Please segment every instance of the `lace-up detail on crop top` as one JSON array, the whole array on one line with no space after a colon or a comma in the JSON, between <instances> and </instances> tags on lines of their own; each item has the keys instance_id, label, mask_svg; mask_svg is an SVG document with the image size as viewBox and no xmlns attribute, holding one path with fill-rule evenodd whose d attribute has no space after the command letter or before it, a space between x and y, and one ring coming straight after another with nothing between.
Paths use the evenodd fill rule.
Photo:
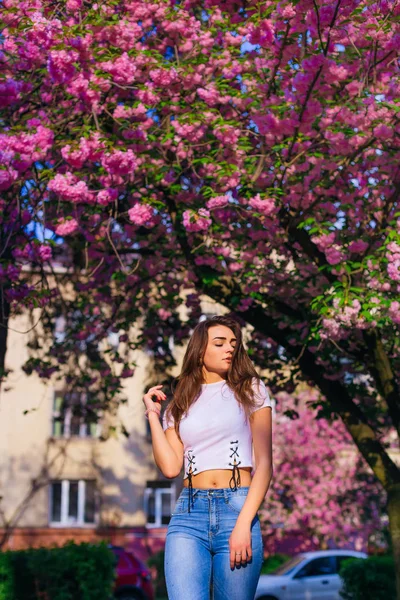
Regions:
<instances>
[{"instance_id":1,"label":"lace-up detail on crop top","mask_svg":"<svg viewBox=\"0 0 400 600\"><path fill-rule=\"evenodd\" d=\"M189 511L192 488L192 476L206 470L217 469L226 469L231 470L230 488L234 490L240 487L240 476L239 467L253 467L254 463L250 423L246 421L244 409L237 401L233 392L224 380L219 382L208 384L203 384L201 392L196 400L190 407L188 413L182 416L179 432L184 446L184 478L188 478L189 488ZM254 378L252 383L257 406L253 411L266 407L271 407L271 401L267 390L263 382ZM164 412L163 421L163 430L175 426L171 418L167 421Z\"/></svg>"}]
</instances>

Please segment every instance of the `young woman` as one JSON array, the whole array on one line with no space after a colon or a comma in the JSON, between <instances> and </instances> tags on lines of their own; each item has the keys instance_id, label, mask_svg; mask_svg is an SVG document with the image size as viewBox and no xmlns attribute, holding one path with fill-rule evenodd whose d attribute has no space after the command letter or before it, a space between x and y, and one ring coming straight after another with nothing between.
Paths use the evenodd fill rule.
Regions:
<instances>
[{"instance_id":1,"label":"young woman","mask_svg":"<svg viewBox=\"0 0 400 600\"><path fill-rule=\"evenodd\" d=\"M159 419L160 403L167 398L160 385L150 388L143 398L151 428L153 452L156 464L167 478L176 478L184 465L184 486L175 506L168 528L165 547L165 575L169 600L209 600L211 587L213 600L253 600L260 574L263 560L263 549L260 524L257 512L267 493L272 475L272 423L270 398L243 346L240 325L233 319L221 316L202 321L195 328L189 342L173 397L164 414L162 427ZM254 449L254 471L252 476L252 449Z\"/></svg>"}]
</instances>

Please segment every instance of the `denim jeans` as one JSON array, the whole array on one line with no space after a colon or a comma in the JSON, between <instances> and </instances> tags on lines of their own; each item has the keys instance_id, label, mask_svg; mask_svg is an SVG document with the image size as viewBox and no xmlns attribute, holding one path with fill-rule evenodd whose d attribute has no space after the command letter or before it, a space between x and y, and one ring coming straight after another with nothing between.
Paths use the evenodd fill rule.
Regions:
<instances>
[{"instance_id":1,"label":"denim jeans","mask_svg":"<svg viewBox=\"0 0 400 600\"><path fill-rule=\"evenodd\" d=\"M193 503L189 512L189 489L184 487L177 501L168 526L165 547L165 572L168 600L210 600L210 589L212 600L253 600L259 579L263 560L263 547L259 517L255 515L251 524L252 559L231 569L230 560L229 538L248 494L249 487L240 487L233 491L229 488L209 489L193 488L192 495Z\"/></svg>"}]
</instances>

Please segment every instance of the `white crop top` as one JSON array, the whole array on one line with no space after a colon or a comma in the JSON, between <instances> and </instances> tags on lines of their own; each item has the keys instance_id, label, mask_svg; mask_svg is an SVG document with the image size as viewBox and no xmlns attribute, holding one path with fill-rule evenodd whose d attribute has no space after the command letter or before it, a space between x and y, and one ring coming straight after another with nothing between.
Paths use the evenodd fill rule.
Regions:
<instances>
[{"instance_id":1,"label":"white crop top","mask_svg":"<svg viewBox=\"0 0 400 600\"><path fill-rule=\"evenodd\" d=\"M233 467L253 467L253 453L250 423L245 421L245 413L242 406L238 403L231 388L223 381L202 385L201 393L197 399L190 407L187 415L183 415L180 422L179 431L184 447L184 460L185 480L188 476L191 484L191 476L210 469L226 469L235 471ZM271 401L267 389L262 381L257 385L258 380L254 378L252 384L255 395L257 406L253 411L266 407L271 407ZM163 418L163 430L174 426L172 415L167 422L165 412ZM189 475L190 466L192 467Z\"/></svg>"}]
</instances>

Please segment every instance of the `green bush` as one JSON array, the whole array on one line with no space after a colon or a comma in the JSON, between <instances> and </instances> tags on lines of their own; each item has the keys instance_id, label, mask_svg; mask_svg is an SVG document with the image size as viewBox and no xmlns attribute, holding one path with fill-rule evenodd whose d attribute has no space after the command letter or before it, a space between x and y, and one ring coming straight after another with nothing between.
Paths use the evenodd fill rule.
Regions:
<instances>
[{"instance_id":1,"label":"green bush","mask_svg":"<svg viewBox=\"0 0 400 600\"><path fill-rule=\"evenodd\" d=\"M389 556L373 556L366 559L350 559L345 561L342 566L339 573L344 582L343 589L340 594L344 600L395 600L396 595L395 586L395 569L393 557Z\"/></svg>"},{"instance_id":2,"label":"green bush","mask_svg":"<svg viewBox=\"0 0 400 600\"><path fill-rule=\"evenodd\" d=\"M267 557L264 561L261 570L261 574L268 574L272 572L282 564L291 558L289 555L281 553L277 553Z\"/></svg>"},{"instance_id":3,"label":"green bush","mask_svg":"<svg viewBox=\"0 0 400 600\"><path fill-rule=\"evenodd\" d=\"M42 548L0 553L0 600L107 600L111 597L115 576L116 558L105 542L98 544L83 543L78 545L69 541L65 546L57 548Z\"/></svg>"}]
</instances>

